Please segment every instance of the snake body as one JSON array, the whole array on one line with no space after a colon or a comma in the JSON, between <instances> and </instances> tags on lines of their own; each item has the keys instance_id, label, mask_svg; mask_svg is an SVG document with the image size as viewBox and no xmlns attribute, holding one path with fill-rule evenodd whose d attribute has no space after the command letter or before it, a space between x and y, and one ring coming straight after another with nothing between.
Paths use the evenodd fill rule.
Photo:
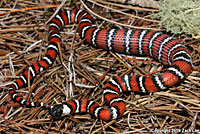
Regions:
<instances>
[{"instance_id":1,"label":"snake body","mask_svg":"<svg viewBox=\"0 0 200 134\"><path fill-rule=\"evenodd\" d=\"M51 21L49 25L49 33L48 37L49 41L46 53L42 58L42 59L26 69L22 76L14 81L9 87L9 93L13 99L22 105L29 107L41 107L49 109L52 116L63 116L75 113L83 113L87 112L103 120L110 120L117 119L124 114L126 105L123 99L119 95L124 92L131 91L146 93L154 92L164 90L172 86L189 75L193 67L190 53L187 48L171 37L165 34L148 30L143 30L107 29L98 28L93 25L93 18L86 10L72 9L73 10L60 11ZM163 73L147 77L148 76L143 76L125 75L116 77L110 80L105 84L103 93L106 101L110 106L108 109L100 106L95 102L91 100L74 100L68 101L58 104L53 107L41 102L32 102L24 100L24 99L16 94L16 90L28 84L28 80L33 81L37 74L38 74L52 65L55 60L58 53L58 45L61 41L60 32L64 25L79 23L78 32L81 38L86 40L85 42L95 47L111 51L129 54L146 55L155 58L164 65L169 66Z\"/></svg>"}]
</instances>

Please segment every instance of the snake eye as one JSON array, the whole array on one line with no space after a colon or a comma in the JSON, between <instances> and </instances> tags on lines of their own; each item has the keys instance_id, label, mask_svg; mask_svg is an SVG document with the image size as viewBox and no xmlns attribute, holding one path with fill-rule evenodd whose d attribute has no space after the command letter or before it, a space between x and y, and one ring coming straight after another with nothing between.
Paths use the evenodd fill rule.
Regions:
<instances>
[{"instance_id":1,"label":"snake eye","mask_svg":"<svg viewBox=\"0 0 200 134\"><path fill-rule=\"evenodd\" d=\"M63 112L63 105L62 104L58 104L54 106L50 111L50 115L54 117L58 117L62 116Z\"/></svg>"}]
</instances>

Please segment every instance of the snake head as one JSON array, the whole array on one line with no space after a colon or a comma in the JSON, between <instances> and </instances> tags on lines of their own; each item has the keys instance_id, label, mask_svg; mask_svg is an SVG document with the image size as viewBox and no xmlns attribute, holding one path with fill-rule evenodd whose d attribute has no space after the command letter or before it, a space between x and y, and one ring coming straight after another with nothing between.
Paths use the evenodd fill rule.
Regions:
<instances>
[{"instance_id":1,"label":"snake head","mask_svg":"<svg viewBox=\"0 0 200 134\"><path fill-rule=\"evenodd\" d=\"M65 116L69 114L70 114L71 110L68 106L68 105L61 103L63 104L59 104L55 105L51 110L50 108L50 115L53 117L60 117Z\"/></svg>"},{"instance_id":2,"label":"snake head","mask_svg":"<svg viewBox=\"0 0 200 134\"><path fill-rule=\"evenodd\" d=\"M63 104L59 104L55 105L51 110L50 108L50 115L53 117L61 117L63 115L63 111L64 107L63 109Z\"/></svg>"}]
</instances>

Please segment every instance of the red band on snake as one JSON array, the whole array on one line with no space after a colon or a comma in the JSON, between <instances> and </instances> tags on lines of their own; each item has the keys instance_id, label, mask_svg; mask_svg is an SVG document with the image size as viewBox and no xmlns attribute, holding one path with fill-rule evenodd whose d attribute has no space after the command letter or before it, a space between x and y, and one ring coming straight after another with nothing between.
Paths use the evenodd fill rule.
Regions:
<instances>
[{"instance_id":1,"label":"red band on snake","mask_svg":"<svg viewBox=\"0 0 200 134\"><path fill-rule=\"evenodd\" d=\"M48 37L49 41L47 51L44 57L39 61L35 63L26 70L21 77L15 80L9 87L9 92L13 100L17 101L19 103L28 107L41 107L49 109L52 116L64 116L68 114L79 113L83 113L87 112L103 120L111 120L116 119L123 115L126 105L123 99L119 95L124 92L131 91L146 93L154 92L164 90L172 86L189 75L193 67L191 57L186 47L180 44L179 42L165 34L160 33L147 30L143 30L107 29L96 28L93 24L92 26L93 20L90 14L84 10L72 9L74 10L61 11L52 19L49 25L49 35ZM162 73L147 77L126 75L114 78L107 82L104 87L104 94L106 102L111 106L106 108L100 106L96 102L89 100L72 100L58 104L53 107L49 105L39 102L32 102L24 100L16 94L15 90L27 85L28 81L28 76L30 76L29 80L31 81L41 72L51 66L56 58L58 51L58 45L61 41L60 34L60 30L66 25L75 23L79 24L78 32L82 39L85 39L85 42L94 46L95 47L116 52L151 56L159 61L164 65L170 66ZM31 75L27 75L29 71Z\"/></svg>"}]
</instances>

